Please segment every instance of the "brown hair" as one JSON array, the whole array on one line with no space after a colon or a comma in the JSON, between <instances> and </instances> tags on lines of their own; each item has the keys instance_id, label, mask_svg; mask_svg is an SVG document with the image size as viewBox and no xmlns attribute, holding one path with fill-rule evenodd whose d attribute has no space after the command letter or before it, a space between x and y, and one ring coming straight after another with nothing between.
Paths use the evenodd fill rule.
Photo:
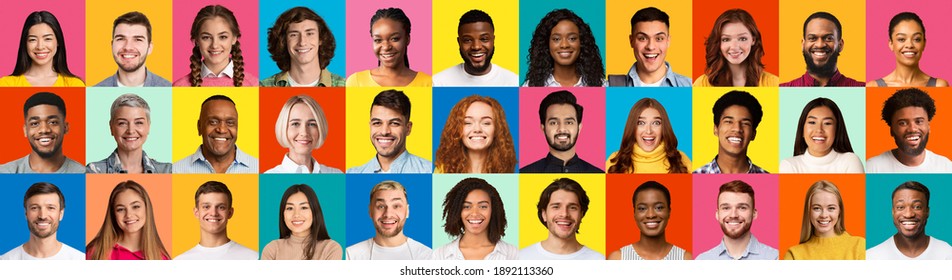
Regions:
<instances>
[{"instance_id":1,"label":"brown hair","mask_svg":"<svg viewBox=\"0 0 952 280\"><path fill-rule=\"evenodd\" d=\"M232 11L221 5L209 5L201 9L196 16L191 26L190 37L193 42L199 39L201 27L205 21L218 17L229 23L231 31L236 38L236 42L231 48L231 58L233 63L234 71L233 82L235 87L240 87L244 78L244 63L239 40L241 35L238 23ZM190 82L193 87L201 87L203 80L201 75L202 63L202 55L198 45L194 44L190 58Z\"/></svg>"},{"instance_id":2,"label":"brown hair","mask_svg":"<svg viewBox=\"0 0 952 280\"><path fill-rule=\"evenodd\" d=\"M153 205L145 188L136 182L131 180L127 180L119 183L111 192L101 228L97 234L87 246L86 249L89 255L88 259L99 260L106 260L110 259L114 244L118 242L124 234L119 226L115 214L115 202L119 194L125 191L133 191L142 198L145 209L145 223L141 231L140 246L143 256L147 260L155 260L170 259L169 255L160 239L155 222L155 217L153 213Z\"/></svg>"},{"instance_id":3,"label":"brown hair","mask_svg":"<svg viewBox=\"0 0 952 280\"><path fill-rule=\"evenodd\" d=\"M614 157L609 160L612 165L608 170L607 173L635 173L634 164L632 156L637 140L636 130L638 121L638 118L645 109L652 108L658 110L662 120L661 141L665 147L665 155L668 165L667 169L669 173L688 173L688 167L683 165L681 153L677 149L678 145L678 141L675 135L667 113L664 107L656 100L652 98L643 98L634 104L630 110L622 138L622 142L618 151Z\"/></svg>"},{"instance_id":4,"label":"brown hair","mask_svg":"<svg viewBox=\"0 0 952 280\"><path fill-rule=\"evenodd\" d=\"M290 70L291 63L287 45L287 35L290 24L302 22L306 20L311 20L317 22L319 40L318 57L321 69L325 69L333 58L336 47L336 42L332 33L323 19L312 10L306 7L295 7L282 13L276 20L272 27L268 28L267 37L267 47L268 51L280 70L285 72Z\"/></svg>"},{"instance_id":5,"label":"brown hair","mask_svg":"<svg viewBox=\"0 0 952 280\"><path fill-rule=\"evenodd\" d=\"M732 9L726 11L719 16L715 22L710 34L705 42L706 50L706 68L705 73L710 84L714 86L732 86L732 75L730 71L726 60L721 53L720 48L720 40L724 26L729 23L741 23L750 31L753 41L749 55L746 60L746 86L758 86L759 81L761 76L764 71L764 65L761 60L765 53L763 46L763 41L760 33L752 16L747 11L740 9Z\"/></svg>"},{"instance_id":6,"label":"brown hair","mask_svg":"<svg viewBox=\"0 0 952 280\"><path fill-rule=\"evenodd\" d=\"M726 192L741 193L748 194L751 198L751 207L756 209L755 204L755 198L754 189L747 183L741 180L735 180L722 184L719 189L718 196L722 193Z\"/></svg>"},{"instance_id":7,"label":"brown hair","mask_svg":"<svg viewBox=\"0 0 952 280\"><path fill-rule=\"evenodd\" d=\"M481 102L490 106L493 110L494 131L493 140L488 152L488 157L482 173L513 173L516 165L516 158L513 139L508 126L503 108L499 102L490 97L471 95L459 101L450 111L440 139L440 143L436 155L435 166L444 173L468 173L470 166L468 155L465 147L462 142L463 120L470 105L476 102Z\"/></svg>"},{"instance_id":8,"label":"brown hair","mask_svg":"<svg viewBox=\"0 0 952 280\"><path fill-rule=\"evenodd\" d=\"M442 205L443 207L444 231L451 236L456 237L464 234L464 223L461 216L465 200L469 193L476 190L481 190L486 192L490 199L490 203L491 211L489 224L487 228L489 241L495 245L504 235L507 224L505 209L501 197L496 189L485 180L478 178L466 178L458 183L447 193Z\"/></svg>"}]
</instances>

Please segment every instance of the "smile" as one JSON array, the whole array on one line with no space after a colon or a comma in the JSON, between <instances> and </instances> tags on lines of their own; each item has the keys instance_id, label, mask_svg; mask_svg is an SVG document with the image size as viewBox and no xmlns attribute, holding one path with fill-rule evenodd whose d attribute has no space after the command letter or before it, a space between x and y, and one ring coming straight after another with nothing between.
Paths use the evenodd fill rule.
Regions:
<instances>
[{"instance_id":1,"label":"smile","mask_svg":"<svg viewBox=\"0 0 952 280\"><path fill-rule=\"evenodd\" d=\"M213 223L219 223L223 220L219 218L208 218L210 219L205 219L206 222Z\"/></svg>"},{"instance_id":2,"label":"smile","mask_svg":"<svg viewBox=\"0 0 952 280\"><path fill-rule=\"evenodd\" d=\"M810 52L816 57L819 58L823 58L827 56L828 54L828 52L826 51L812 51L814 52Z\"/></svg>"},{"instance_id":3,"label":"smile","mask_svg":"<svg viewBox=\"0 0 952 280\"><path fill-rule=\"evenodd\" d=\"M230 139L228 138L220 137L216 137L212 139L215 141L223 141L221 142L227 141Z\"/></svg>"},{"instance_id":4,"label":"smile","mask_svg":"<svg viewBox=\"0 0 952 280\"><path fill-rule=\"evenodd\" d=\"M742 142L742 138L738 137L727 137L728 142L732 143L733 144L740 144Z\"/></svg>"},{"instance_id":5,"label":"smile","mask_svg":"<svg viewBox=\"0 0 952 280\"><path fill-rule=\"evenodd\" d=\"M468 219L467 222L471 224L476 224L476 225L480 224L485 220L481 219Z\"/></svg>"},{"instance_id":6,"label":"smile","mask_svg":"<svg viewBox=\"0 0 952 280\"><path fill-rule=\"evenodd\" d=\"M902 52L902 55L906 57L914 57L917 53L918 52L908 51L904 51L906 52Z\"/></svg>"},{"instance_id":7,"label":"smile","mask_svg":"<svg viewBox=\"0 0 952 280\"><path fill-rule=\"evenodd\" d=\"M139 219L136 219L132 220L127 220L123 222L128 225L134 224L139 222Z\"/></svg>"},{"instance_id":8,"label":"smile","mask_svg":"<svg viewBox=\"0 0 952 280\"><path fill-rule=\"evenodd\" d=\"M558 56L562 58L569 58L575 53L572 51L560 51L556 53L558 54Z\"/></svg>"},{"instance_id":9,"label":"smile","mask_svg":"<svg viewBox=\"0 0 952 280\"><path fill-rule=\"evenodd\" d=\"M306 48L304 49L295 49L296 52L300 54L304 54L309 52L314 48Z\"/></svg>"},{"instance_id":10,"label":"smile","mask_svg":"<svg viewBox=\"0 0 952 280\"><path fill-rule=\"evenodd\" d=\"M295 226L300 226L304 224L304 221L300 220L295 220L297 221L292 221L291 224Z\"/></svg>"},{"instance_id":11,"label":"smile","mask_svg":"<svg viewBox=\"0 0 952 280\"><path fill-rule=\"evenodd\" d=\"M46 51L48 52L34 52L34 55L39 59L43 59L47 58L50 53L50 52Z\"/></svg>"}]
</instances>

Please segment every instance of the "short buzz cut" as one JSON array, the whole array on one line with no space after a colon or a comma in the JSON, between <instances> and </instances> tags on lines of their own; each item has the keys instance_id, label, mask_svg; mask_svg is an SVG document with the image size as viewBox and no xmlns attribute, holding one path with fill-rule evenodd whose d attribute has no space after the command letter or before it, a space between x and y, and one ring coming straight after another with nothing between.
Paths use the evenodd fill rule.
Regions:
<instances>
[{"instance_id":1,"label":"short buzz cut","mask_svg":"<svg viewBox=\"0 0 952 280\"><path fill-rule=\"evenodd\" d=\"M467 24L481 22L487 22L494 31L494 25L491 17L485 12L477 9L473 9L465 13L460 17L458 27L458 31L463 25Z\"/></svg>"},{"instance_id":2,"label":"short buzz cut","mask_svg":"<svg viewBox=\"0 0 952 280\"><path fill-rule=\"evenodd\" d=\"M55 106L60 112L65 119L66 115L66 106L64 100L59 96L53 93L49 92L38 92L29 97L24 104L23 110L24 118L26 118L29 110L30 109L36 106L43 105L48 105Z\"/></svg>"},{"instance_id":3,"label":"short buzz cut","mask_svg":"<svg viewBox=\"0 0 952 280\"><path fill-rule=\"evenodd\" d=\"M895 199L895 195L901 190L905 189L910 190L917 191L923 194L925 198L925 205L928 210L930 198L930 190L923 184L917 181L908 181L903 183L896 187L892 193L892 199Z\"/></svg>"},{"instance_id":4,"label":"short buzz cut","mask_svg":"<svg viewBox=\"0 0 952 280\"><path fill-rule=\"evenodd\" d=\"M149 20L143 13L136 11L132 11L119 16L114 20L113 25L113 36L115 36L115 31L116 27L120 24L137 25L142 25L146 28L147 34L147 40L150 44L152 41L152 27Z\"/></svg>"}]
</instances>

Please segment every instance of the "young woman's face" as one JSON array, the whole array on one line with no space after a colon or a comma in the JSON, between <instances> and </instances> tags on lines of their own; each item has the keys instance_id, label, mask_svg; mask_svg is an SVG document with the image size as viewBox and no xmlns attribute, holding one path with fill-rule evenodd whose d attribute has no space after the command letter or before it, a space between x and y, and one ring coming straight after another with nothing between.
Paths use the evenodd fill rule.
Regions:
<instances>
[{"instance_id":1,"label":"young woman's face","mask_svg":"<svg viewBox=\"0 0 952 280\"><path fill-rule=\"evenodd\" d=\"M753 36L748 28L743 23L731 22L724 25L722 29L720 41L720 48L722 56L731 64L736 65L744 63L749 55L753 44L754 43Z\"/></svg>"},{"instance_id":2,"label":"young woman's face","mask_svg":"<svg viewBox=\"0 0 952 280\"><path fill-rule=\"evenodd\" d=\"M46 65L52 62L57 50L58 42L52 28L47 23L39 23L29 28L28 35L26 43L26 47L28 54L32 61L33 65Z\"/></svg>"},{"instance_id":3,"label":"young woman's face","mask_svg":"<svg viewBox=\"0 0 952 280\"><path fill-rule=\"evenodd\" d=\"M670 209L663 192L656 190L650 189L641 192L636 196L635 205L635 221L640 232L645 236L654 237L664 235L665 230L670 213Z\"/></svg>"},{"instance_id":4,"label":"young woman's face","mask_svg":"<svg viewBox=\"0 0 952 280\"><path fill-rule=\"evenodd\" d=\"M926 45L925 36L921 26L915 21L911 20L905 20L896 25L893 29L889 43L890 49L894 52L897 62L901 64L910 66L918 64Z\"/></svg>"},{"instance_id":5,"label":"young woman's face","mask_svg":"<svg viewBox=\"0 0 952 280\"><path fill-rule=\"evenodd\" d=\"M117 144L117 148L122 151L127 152L141 150L148 137L150 129L150 122L147 116L146 109L137 107L121 106L116 111L115 118L110 123L111 133Z\"/></svg>"},{"instance_id":6,"label":"young woman's face","mask_svg":"<svg viewBox=\"0 0 952 280\"><path fill-rule=\"evenodd\" d=\"M115 220L120 230L125 234L132 234L139 233L145 224L147 219L146 210L146 203L142 197L136 192L132 190L123 190L116 197L113 205Z\"/></svg>"},{"instance_id":7,"label":"young woman's face","mask_svg":"<svg viewBox=\"0 0 952 280\"><path fill-rule=\"evenodd\" d=\"M485 191L477 189L469 192L466 196L461 214L462 221L464 226L464 234L471 234L478 235L487 233L487 229L490 223L492 208L491 202L489 194Z\"/></svg>"},{"instance_id":8,"label":"young woman's face","mask_svg":"<svg viewBox=\"0 0 952 280\"><path fill-rule=\"evenodd\" d=\"M636 135L636 144L643 150L647 152L651 152L655 150L662 141L663 120L658 110L653 108L645 108L641 113L638 118L635 135Z\"/></svg>"},{"instance_id":9,"label":"young woman's face","mask_svg":"<svg viewBox=\"0 0 952 280\"><path fill-rule=\"evenodd\" d=\"M387 18L382 18L374 22L371 29L371 33L375 55L376 55L381 66L392 68L404 67L405 63L404 60L407 47L409 43L409 36L400 22Z\"/></svg>"},{"instance_id":10,"label":"young woman's face","mask_svg":"<svg viewBox=\"0 0 952 280\"><path fill-rule=\"evenodd\" d=\"M309 236L311 227L313 222L311 207L307 198L303 192L299 192L290 196L284 206L284 221L293 236L302 237Z\"/></svg>"},{"instance_id":11,"label":"young woman's face","mask_svg":"<svg viewBox=\"0 0 952 280\"><path fill-rule=\"evenodd\" d=\"M289 151L296 154L305 155L309 157L316 144L320 139L320 135L318 127L318 123L311 109L302 101L292 105L289 115L287 127L287 139L290 144Z\"/></svg>"},{"instance_id":12,"label":"young woman's face","mask_svg":"<svg viewBox=\"0 0 952 280\"><path fill-rule=\"evenodd\" d=\"M231 25L223 17L214 17L205 21L201 26L199 35L194 43L199 46L200 51L204 59L204 64L211 69L222 69L229 63L232 47L237 41L237 37L233 34Z\"/></svg>"},{"instance_id":13,"label":"young woman's face","mask_svg":"<svg viewBox=\"0 0 952 280\"><path fill-rule=\"evenodd\" d=\"M805 120L802 138L806 141L807 146L807 150L811 155L819 157L827 155L832 150L832 146L835 140L835 133L837 126L837 122L831 109L825 106L821 106L810 110Z\"/></svg>"},{"instance_id":14,"label":"young woman's face","mask_svg":"<svg viewBox=\"0 0 952 280\"><path fill-rule=\"evenodd\" d=\"M578 27L574 22L567 20L562 20L550 31L549 38L549 46L550 54L556 64L563 66L569 66L574 65L579 56L580 48L580 32Z\"/></svg>"},{"instance_id":15,"label":"young woman's face","mask_svg":"<svg viewBox=\"0 0 952 280\"><path fill-rule=\"evenodd\" d=\"M811 198L810 212L811 214L811 222L814 228L814 235L821 237L832 237L836 236L835 227L837 223L841 209L836 195L830 192L824 191L817 191Z\"/></svg>"},{"instance_id":16,"label":"young woman's face","mask_svg":"<svg viewBox=\"0 0 952 280\"><path fill-rule=\"evenodd\" d=\"M495 123L492 106L483 102L475 102L470 105L465 114L462 139L465 147L470 150L481 151L488 149L491 145L493 141L494 132L495 128L494 123Z\"/></svg>"}]
</instances>

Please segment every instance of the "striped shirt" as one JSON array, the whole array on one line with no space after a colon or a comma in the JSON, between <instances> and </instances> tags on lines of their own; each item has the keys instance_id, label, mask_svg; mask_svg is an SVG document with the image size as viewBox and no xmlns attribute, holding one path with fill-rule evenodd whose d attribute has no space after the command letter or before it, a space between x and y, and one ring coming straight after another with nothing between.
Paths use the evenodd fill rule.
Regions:
<instances>
[{"instance_id":1,"label":"striped shirt","mask_svg":"<svg viewBox=\"0 0 952 280\"><path fill-rule=\"evenodd\" d=\"M635 250L631 244L621 248L622 260L644 260ZM667 255L660 260L684 260L685 250L677 246L673 245L672 246Z\"/></svg>"}]
</instances>

